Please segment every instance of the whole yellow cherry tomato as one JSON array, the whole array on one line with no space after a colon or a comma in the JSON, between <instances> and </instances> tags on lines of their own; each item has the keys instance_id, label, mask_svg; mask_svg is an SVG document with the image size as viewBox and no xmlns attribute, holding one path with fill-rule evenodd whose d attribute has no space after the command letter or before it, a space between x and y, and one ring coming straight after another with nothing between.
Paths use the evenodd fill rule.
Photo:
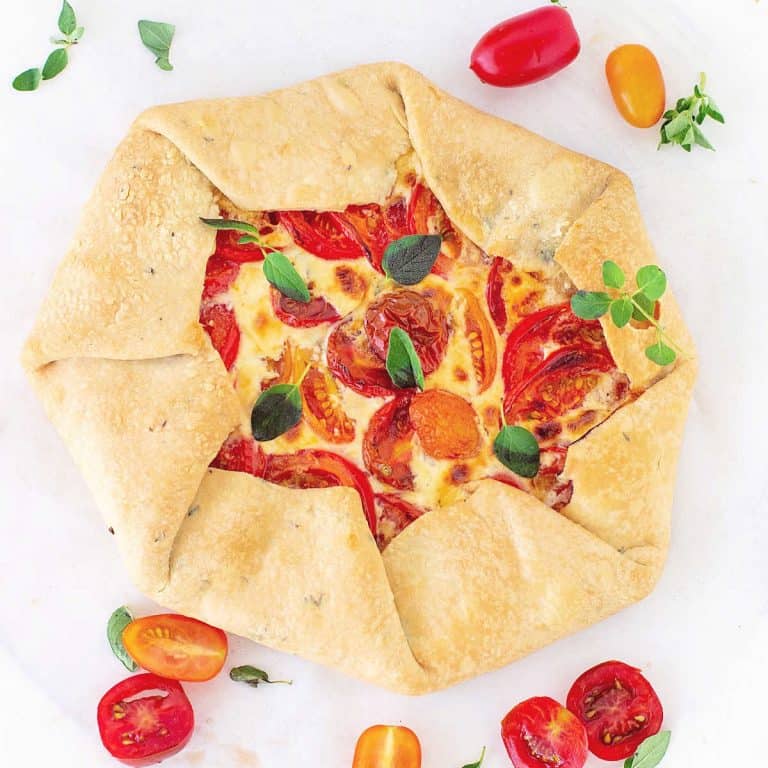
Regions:
<instances>
[{"instance_id":1,"label":"whole yellow cherry tomato","mask_svg":"<svg viewBox=\"0 0 768 768\"><path fill-rule=\"evenodd\" d=\"M647 47L637 44L627 44L614 49L607 58L605 66L606 75L613 99L620 114L631 125L643 128L652 126L659 120L664 111L665 103L665 86L663 76L657 59Z\"/></svg>"},{"instance_id":2,"label":"whole yellow cherry tomato","mask_svg":"<svg viewBox=\"0 0 768 768\"><path fill-rule=\"evenodd\" d=\"M404 726L375 725L364 731L357 742L353 762L353 768L421 768L421 749L419 741L414 732Z\"/></svg>"}]
</instances>

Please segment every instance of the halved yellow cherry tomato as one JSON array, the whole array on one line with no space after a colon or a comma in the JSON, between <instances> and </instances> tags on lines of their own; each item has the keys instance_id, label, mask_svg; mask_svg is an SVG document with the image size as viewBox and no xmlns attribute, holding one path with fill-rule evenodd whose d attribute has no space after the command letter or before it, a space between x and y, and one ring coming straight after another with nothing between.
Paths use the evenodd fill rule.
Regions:
<instances>
[{"instance_id":1,"label":"halved yellow cherry tomato","mask_svg":"<svg viewBox=\"0 0 768 768\"><path fill-rule=\"evenodd\" d=\"M647 47L637 44L627 44L617 48L607 57L605 67L606 75L613 99L620 114L631 125L642 128L654 125L663 115L665 104L665 85L660 66L655 56Z\"/></svg>"},{"instance_id":2,"label":"halved yellow cherry tomato","mask_svg":"<svg viewBox=\"0 0 768 768\"><path fill-rule=\"evenodd\" d=\"M415 733L406 727L386 725L376 725L365 730L359 738L355 750L352 768L421 768L421 749L419 741Z\"/></svg>"},{"instance_id":3,"label":"halved yellow cherry tomato","mask_svg":"<svg viewBox=\"0 0 768 768\"><path fill-rule=\"evenodd\" d=\"M122 634L123 643L130 656L143 668L164 678L195 682L200 682L212 679L222 668L227 657L228 645L226 634L221 630L195 619L176 614L161 614L136 619L126 626Z\"/></svg>"}]
</instances>

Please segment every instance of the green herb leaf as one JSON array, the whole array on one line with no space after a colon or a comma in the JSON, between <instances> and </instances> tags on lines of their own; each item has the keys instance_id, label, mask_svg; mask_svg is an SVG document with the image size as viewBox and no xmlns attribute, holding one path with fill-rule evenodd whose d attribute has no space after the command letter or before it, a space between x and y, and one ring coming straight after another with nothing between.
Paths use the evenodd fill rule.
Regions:
<instances>
[{"instance_id":1,"label":"green herb leaf","mask_svg":"<svg viewBox=\"0 0 768 768\"><path fill-rule=\"evenodd\" d=\"M424 375L419 357L409 336L404 330L398 327L393 327L390 332L386 361L386 368L394 385L399 388L406 388L417 387L423 391L425 384Z\"/></svg>"},{"instance_id":2,"label":"green herb leaf","mask_svg":"<svg viewBox=\"0 0 768 768\"><path fill-rule=\"evenodd\" d=\"M705 92L706 78L702 72L699 84L695 85L691 97L678 99L674 110L669 110L664 113L663 120L660 130L660 138L659 147L666 144L677 144L689 153L694 145L713 150L714 148L706 138L699 127L708 116L718 122L725 122L723 116L710 96Z\"/></svg>"},{"instance_id":3,"label":"green herb leaf","mask_svg":"<svg viewBox=\"0 0 768 768\"><path fill-rule=\"evenodd\" d=\"M611 317L616 327L621 328L628 324L632 316L634 308L631 300L627 297L620 297L611 302L610 309Z\"/></svg>"},{"instance_id":4,"label":"green herb leaf","mask_svg":"<svg viewBox=\"0 0 768 768\"><path fill-rule=\"evenodd\" d=\"M293 681L287 680L270 680L266 672L251 665L242 665L231 669L229 675L231 680L238 682L243 682L250 686L255 687L263 683L272 684L286 684L291 685Z\"/></svg>"},{"instance_id":5,"label":"green herb leaf","mask_svg":"<svg viewBox=\"0 0 768 768\"><path fill-rule=\"evenodd\" d=\"M264 442L272 440L294 427L300 421L302 414L302 401L299 386L295 384L277 384L262 392L254 405L251 416L252 431L254 439L260 442Z\"/></svg>"},{"instance_id":6,"label":"green herb leaf","mask_svg":"<svg viewBox=\"0 0 768 768\"><path fill-rule=\"evenodd\" d=\"M71 42L75 43L81 39L84 33L84 26L78 26L75 30L70 36Z\"/></svg>"},{"instance_id":7,"label":"green herb leaf","mask_svg":"<svg viewBox=\"0 0 768 768\"><path fill-rule=\"evenodd\" d=\"M12 87L18 91L34 91L39 87L41 79L41 70L38 68L31 68L19 74L12 82Z\"/></svg>"},{"instance_id":8,"label":"green herb leaf","mask_svg":"<svg viewBox=\"0 0 768 768\"><path fill-rule=\"evenodd\" d=\"M137 23L142 43L156 56L155 63L162 69L168 71L173 69L169 59L170 48L175 32L175 26L167 23L147 20L141 20Z\"/></svg>"},{"instance_id":9,"label":"green herb leaf","mask_svg":"<svg viewBox=\"0 0 768 768\"><path fill-rule=\"evenodd\" d=\"M479 760L473 763L463 766L463 768L481 768L485 755L486 750L486 746L483 746ZM554 3L557 0L553 0Z\"/></svg>"},{"instance_id":10,"label":"green herb leaf","mask_svg":"<svg viewBox=\"0 0 768 768\"><path fill-rule=\"evenodd\" d=\"M594 292L579 290L571 298L571 308L574 314L583 319L595 319L600 317L605 314L608 310L612 301L611 297L605 292Z\"/></svg>"},{"instance_id":11,"label":"green herb leaf","mask_svg":"<svg viewBox=\"0 0 768 768\"><path fill-rule=\"evenodd\" d=\"M704 148L709 149L714 151L714 148L706 138L701 130L697 125L693 125L693 128L695 144Z\"/></svg>"},{"instance_id":12,"label":"green herb leaf","mask_svg":"<svg viewBox=\"0 0 768 768\"><path fill-rule=\"evenodd\" d=\"M67 0L64 0L62 6L58 19L58 28L63 34L68 36L74 33L77 25L75 13L72 7Z\"/></svg>"},{"instance_id":13,"label":"green herb leaf","mask_svg":"<svg viewBox=\"0 0 768 768\"><path fill-rule=\"evenodd\" d=\"M66 48L58 48L49 55L42 69L42 80L50 80L66 68L68 61L68 54Z\"/></svg>"},{"instance_id":14,"label":"green herb leaf","mask_svg":"<svg viewBox=\"0 0 768 768\"><path fill-rule=\"evenodd\" d=\"M107 635L108 641L113 653L120 662L131 672L137 671L138 666L128 653L123 644L122 637L122 633L126 626L133 621L133 617L126 606L121 606L112 613L108 621L107 628Z\"/></svg>"},{"instance_id":15,"label":"green herb leaf","mask_svg":"<svg viewBox=\"0 0 768 768\"><path fill-rule=\"evenodd\" d=\"M623 270L614 261L608 260L602 264L602 273L604 284L609 287L619 289L623 287L625 280L625 276Z\"/></svg>"},{"instance_id":16,"label":"green herb leaf","mask_svg":"<svg viewBox=\"0 0 768 768\"><path fill-rule=\"evenodd\" d=\"M286 296L303 303L309 303L311 297L307 285L289 260L280 251L274 251L267 254L263 263L264 274L269 283Z\"/></svg>"},{"instance_id":17,"label":"green herb leaf","mask_svg":"<svg viewBox=\"0 0 768 768\"><path fill-rule=\"evenodd\" d=\"M656 343L646 348L645 353L650 360L660 366L665 366L674 362L676 358L676 354L674 350L666 344L660 338Z\"/></svg>"},{"instance_id":18,"label":"green herb leaf","mask_svg":"<svg viewBox=\"0 0 768 768\"><path fill-rule=\"evenodd\" d=\"M386 275L402 285L414 285L424 279L430 272L440 252L442 241L441 235L408 235L388 244L381 262Z\"/></svg>"},{"instance_id":19,"label":"green herb leaf","mask_svg":"<svg viewBox=\"0 0 768 768\"><path fill-rule=\"evenodd\" d=\"M251 234L257 242L261 239L258 229L250 223L232 219L224 219L220 218L216 219L199 217L203 223L217 230L233 230L246 232Z\"/></svg>"},{"instance_id":20,"label":"green herb leaf","mask_svg":"<svg viewBox=\"0 0 768 768\"><path fill-rule=\"evenodd\" d=\"M655 313L655 306L656 302L649 299L642 293L639 291L632 296L632 301L636 304L651 318L653 318ZM649 322L648 318L641 311L635 307L633 308L632 319L633 319L639 322Z\"/></svg>"},{"instance_id":21,"label":"green herb leaf","mask_svg":"<svg viewBox=\"0 0 768 768\"><path fill-rule=\"evenodd\" d=\"M540 450L536 439L531 432L521 426L504 426L495 439L493 445L494 454L502 464L518 475L528 478L534 477L538 472L540 464Z\"/></svg>"},{"instance_id":22,"label":"green herb leaf","mask_svg":"<svg viewBox=\"0 0 768 768\"><path fill-rule=\"evenodd\" d=\"M636 276L637 287L644 296L652 301L659 300L666 290L667 282L665 273L656 265L647 265L639 269Z\"/></svg>"},{"instance_id":23,"label":"green herb leaf","mask_svg":"<svg viewBox=\"0 0 768 768\"><path fill-rule=\"evenodd\" d=\"M654 768L659 765L667 750L671 737L671 731L665 730L647 738L640 744L634 755L625 761L624 768Z\"/></svg>"}]
</instances>

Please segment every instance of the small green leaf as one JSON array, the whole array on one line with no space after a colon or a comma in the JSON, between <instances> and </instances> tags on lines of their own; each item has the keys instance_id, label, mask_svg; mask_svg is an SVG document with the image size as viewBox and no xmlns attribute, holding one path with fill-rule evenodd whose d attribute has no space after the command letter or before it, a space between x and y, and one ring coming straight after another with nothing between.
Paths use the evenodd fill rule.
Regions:
<instances>
[{"instance_id":1,"label":"small green leaf","mask_svg":"<svg viewBox=\"0 0 768 768\"><path fill-rule=\"evenodd\" d=\"M650 360L660 366L665 366L674 362L676 358L676 354L674 350L659 339L656 343L646 348L645 353Z\"/></svg>"},{"instance_id":2,"label":"small green leaf","mask_svg":"<svg viewBox=\"0 0 768 768\"><path fill-rule=\"evenodd\" d=\"M645 295L640 292L636 292L632 297L632 301L640 307L652 320L655 316L656 302L649 300ZM632 319L633 319L639 322L649 322L649 320L636 306L633 310Z\"/></svg>"},{"instance_id":3,"label":"small green leaf","mask_svg":"<svg viewBox=\"0 0 768 768\"><path fill-rule=\"evenodd\" d=\"M690 125L690 118L687 113L677 115L664 126L665 134L671 139L687 131Z\"/></svg>"},{"instance_id":4,"label":"small green leaf","mask_svg":"<svg viewBox=\"0 0 768 768\"><path fill-rule=\"evenodd\" d=\"M84 32L84 27L79 25L75 30L70 36L71 42L76 42L80 40L83 36Z\"/></svg>"},{"instance_id":5,"label":"small green leaf","mask_svg":"<svg viewBox=\"0 0 768 768\"><path fill-rule=\"evenodd\" d=\"M50 80L66 68L68 61L68 54L66 48L58 48L49 55L42 70L42 80Z\"/></svg>"},{"instance_id":6,"label":"small green leaf","mask_svg":"<svg viewBox=\"0 0 768 768\"><path fill-rule=\"evenodd\" d=\"M274 684L286 684L291 685L293 681L287 680L270 680L266 672L251 665L242 665L231 669L229 675L231 680L238 682L243 682L252 687L258 687L261 683Z\"/></svg>"},{"instance_id":7,"label":"small green leaf","mask_svg":"<svg viewBox=\"0 0 768 768\"><path fill-rule=\"evenodd\" d=\"M671 737L671 732L667 730L658 733L647 738L641 743L633 756L625 761L624 768L654 768L659 765L667 750Z\"/></svg>"},{"instance_id":8,"label":"small green leaf","mask_svg":"<svg viewBox=\"0 0 768 768\"><path fill-rule=\"evenodd\" d=\"M77 25L75 13L72 7L67 0L64 0L62 6L58 19L58 28L63 34L68 36L74 33Z\"/></svg>"},{"instance_id":9,"label":"small green leaf","mask_svg":"<svg viewBox=\"0 0 768 768\"><path fill-rule=\"evenodd\" d=\"M167 23L148 20L140 20L138 23L139 34L142 42L156 57L155 62L161 69L168 71L173 69L169 59L170 48L175 32L175 26Z\"/></svg>"},{"instance_id":10,"label":"small green leaf","mask_svg":"<svg viewBox=\"0 0 768 768\"><path fill-rule=\"evenodd\" d=\"M528 478L534 477L538 472L540 464L540 450L536 439L531 432L521 426L504 426L495 438L493 445L494 454L502 464L518 475Z\"/></svg>"},{"instance_id":11,"label":"small green leaf","mask_svg":"<svg viewBox=\"0 0 768 768\"><path fill-rule=\"evenodd\" d=\"M486 746L483 746L479 760L473 763L463 766L463 768L481 768L485 755L486 750ZM552 1L555 2L555 0Z\"/></svg>"},{"instance_id":12,"label":"small green leaf","mask_svg":"<svg viewBox=\"0 0 768 768\"><path fill-rule=\"evenodd\" d=\"M602 266L602 273L604 284L609 287L619 289L623 287L625 280L625 276L623 271L616 262L607 259Z\"/></svg>"},{"instance_id":13,"label":"small green leaf","mask_svg":"<svg viewBox=\"0 0 768 768\"><path fill-rule=\"evenodd\" d=\"M706 138L701 130L698 125L694 125L693 128L694 132L695 144L702 147L707 149L714 150L714 148L711 144Z\"/></svg>"},{"instance_id":14,"label":"small green leaf","mask_svg":"<svg viewBox=\"0 0 768 768\"><path fill-rule=\"evenodd\" d=\"M299 387L295 384L277 384L262 392L254 405L251 416L251 424L254 439L260 442L273 440L299 423L302 415L302 401Z\"/></svg>"},{"instance_id":15,"label":"small green leaf","mask_svg":"<svg viewBox=\"0 0 768 768\"><path fill-rule=\"evenodd\" d=\"M263 266L264 274L269 283L285 296L303 303L309 303L311 299L310 293L305 282L288 259L280 251L274 251L266 254Z\"/></svg>"},{"instance_id":16,"label":"small green leaf","mask_svg":"<svg viewBox=\"0 0 768 768\"><path fill-rule=\"evenodd\" d=\"M571 308L574 314L583 319L595 319L600 317L607 312L611 303L612 299L607 293L603 292L577 291L571 298Z\"/></svg>"},{"instance_id":17,"label":"small green leaf","mask_svg":"<svg viewBox=\"0 0 768 768\"><path fill-rule=\"evenodd\" d=\"M631 300L627 297L614 299L610 306L610 311L611 317L617 328L622 328L629 322L632 317L634 307Z\"/></svg>"},{"instance_id":18,"label":"small green leaf","mask_svg":"<svg viewBox=\"0 0 768 768\"><path fill-rule=\"evenodd\" d=\"M247 234L242 236L238 239L237 243L241 245L246 244L253 244L262 245L261 237L255 237L252 235Z\"/></svg>"},{"instance_id":19,"label":"small green leaf","mask_svg":"<svg viewBox=\"0 0 768 768\"><path fill-rule=\"evenodd\" d=\"M422 391L425 385L425 381L421 363L412 341L406 331L396 326L391 329L389 338L386 361L386 368L394 385L399 388L408 388L417 387Z\"/></svg>"},{"instance_id":20,"label":"small green leaf","mask_svg":"<svg viewBox=\"0 0 768 768\"><path fill-rule=\"evenodd\" d=\"M666 275L657 265L647 265L639 269L636 276L636 280L637 286L641 293L652 301L656 301L664 294L667 284Z\"/></svg>"},{"instance_id":21,"label":"small green leaf","mask_svg":"<svg viewBox=\"0 0 768 768\"><path fill-rule=\"evenodd\" d=\"M387 246L382 261L382 266L386 275L402 285L413 285L418 283L429 274L440 252L442 241L441 235L408 235L392 242Z\"/></svg>"},{"instance_id":22,"label":"small green leaf","mask_svg":"<svg viewBox=\"0 0 768 768\"><path fill-rule=\"evenodd\" d=\"M107 628L107 635L108 641L113 653L116 657L131 673L138 669L138 665L130 656L124 646L122 639L122 634L125 627L133 621L133 617L126 606L121 606L112 613L108 621Z\"/></svg>"},{"instance_id":23,"label":"small green leaf","mask_svg":"<svg viewBox=\"0 0 768 768\"><path fill-rule=\"evenodd\" d=\"M251 234L257 242L261 240L258 229L250 223L232 219L216 219L199 217L203 223L217 230L233 230L246 232Z\"/></svg>"},{"instance_id":24,"label":"small green leaf","mask_svg":"<svg viewBox=\"0 0 768 768\"><path fill-rule=\"evenodd\" d=\"M21 73L13 80L12 85L13 88L18 91L34 91L39 87L41 79L41 70L38 68L32 68Z\"/></svg>"},{"instance_id":25,"label":"small green leaf","mask_svg":"<svg viewBox=\"0 0 768 768\"><path fill-rule=\"evenodd\" d=\"M725 123L725 119L720 111L713 101L709 99L707 107L707 114L715 120L723 124Z\"/></svg>"}]
</instances>

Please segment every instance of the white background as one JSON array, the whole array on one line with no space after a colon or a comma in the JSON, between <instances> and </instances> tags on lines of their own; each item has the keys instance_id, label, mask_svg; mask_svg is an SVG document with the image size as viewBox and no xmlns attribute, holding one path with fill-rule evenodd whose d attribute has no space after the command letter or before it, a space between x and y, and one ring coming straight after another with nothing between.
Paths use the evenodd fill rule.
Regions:
<instances>
[{"instance_id":1,"label":"white background","mask_svg":"<svg viewBox=\"0 0 768 768\"><path fill-rule=\"evenodd\" d=\"M96 737L95 708L101 693L124 676L103 639L110 610L126 601L139 613L153 608L130 587L89 493L22 376L17 360L20 347L95 180L134 116L149 104L194 98L258 93L362 62L395 58L409 63L458 96L564 144L617 165L633 177L653 240L697 341L702 365L679 470L670 561L656 592L642 604L502 670L429 697L411 699L381 692L328 670L234 639L231 661L256 663L274 676L295 678L295 686L252 689L222 680L189 689L200 724L187 750L168 765L282 768L349 766L357 734L374 722L405 722L421 736L425 768L459 768L488 746L487 768L509 766L498 733L498 721L520 699L539 694L563 698L572 679L591 664L614 657L642 666L660 694L674 738L664 765L704 768L759 764L764 758L768 636L766 417L767 156L768 3L751 0L569 0L584 48L576 63L553 79L522 90L484 87L466 67L474 42L490 25L545 0L433 0L236 2L232 0L75 0L86 33L65 73L33 94L15 94L8 84L17 71L43 63L58 14L57 0L3 0L3 41L0 50L0 237L2 260L0 315L0 765L113 766ZM718 152L656 151L657 131L631 129L615 113L603 77L603 60L615 44L645 42L656 52L664 70L670 99L687 94L702 68L729 123L705 127ZM177 23L172 74L158 70L138 40L135 20L144 17Z\"/></svg>"}]
</instances>

